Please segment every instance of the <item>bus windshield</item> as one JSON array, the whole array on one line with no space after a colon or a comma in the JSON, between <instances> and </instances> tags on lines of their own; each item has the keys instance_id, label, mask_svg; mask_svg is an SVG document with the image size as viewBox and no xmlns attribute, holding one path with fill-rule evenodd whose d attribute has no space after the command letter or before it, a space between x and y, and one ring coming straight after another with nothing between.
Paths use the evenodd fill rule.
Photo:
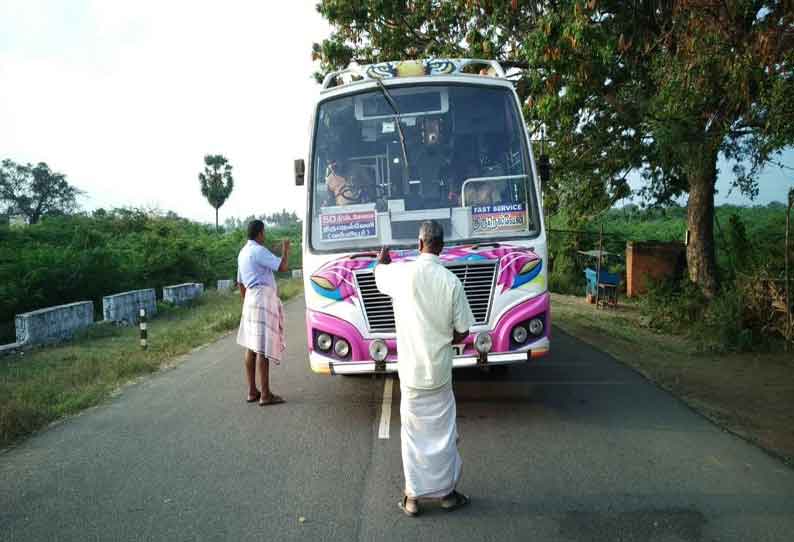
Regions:
<instances>
[{"instance_id":1,"label":"bus windshield","mask_svg":"<svg viewBox=\"0 0 794 542\"><path fill-rule=\"evenodd\" d=\"M372 249L382 245L415 246L419 223L433 218L443 225L447 241L458 242L534 236L538 234L539 224L528 151L521 116L512 92L502 87L455 84L381 88L321 102L317 112L312 161L310 246L317 251L334 251Z\"/></svg>"}]
</instances>

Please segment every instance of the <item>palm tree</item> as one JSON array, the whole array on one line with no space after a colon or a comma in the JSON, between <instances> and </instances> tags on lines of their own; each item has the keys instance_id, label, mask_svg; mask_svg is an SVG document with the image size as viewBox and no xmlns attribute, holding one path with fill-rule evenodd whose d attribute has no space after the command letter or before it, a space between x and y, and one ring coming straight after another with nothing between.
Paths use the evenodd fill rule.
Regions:
<instances>
[{"instance_id":1,"label":"palm tree","mask_svg":"<svg viewBox=\"0 0 794 542\"><path fill-rule=\"evenodd\" d=\"M205 165L204 171L198 175L201 185L201 191L215 211L216 215L216 231L218 231L218 210L225 202L231 193L233 188L234 183L233 178L231 173L232 167L224 156L220 155L205 155L204 159Z\"/></svg>"}]
</instances>

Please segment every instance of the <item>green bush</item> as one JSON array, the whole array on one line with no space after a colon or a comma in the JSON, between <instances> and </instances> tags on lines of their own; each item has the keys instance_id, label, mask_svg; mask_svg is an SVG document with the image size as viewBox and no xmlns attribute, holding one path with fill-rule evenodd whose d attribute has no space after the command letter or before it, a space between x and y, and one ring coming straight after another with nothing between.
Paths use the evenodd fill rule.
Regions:
<instances>
[{"instance_id":1,"label":"green bush","mask_svg":"<svg viewBox=\"0 0 794 542\"><path fill-rule=\"evenodd\" d=\"M41 223L20 229L0 228L0 343L13 341L13 315L40 308L84 300L94 300L97 317L101 317L101 300L103 296L135 289L155 288L160 296L162 286L191 281L214 287L216 279L236 278L237 255L246 240L245 231L238 229L219 234L211 227L171 215L161 216L137 210L120 209L108 212L96 212L94 216L78 215L45 219ZM301 264L301 232L298 225L267 229L267 244L274 251L279 250L279 240L285 236L291 240L290 266L297 269Z\"/></svg>"},{"instance_id":2,"label":"green bush","mask_svg":"<svg viewBox=\"0 0 794 542\"><path fill-rule=\"evenodd\" d=\"M749 301L741 288L734 288L732 284L726 284L720 292L709 302L704 298L700 290L692 283L687 280L680 282L669 281L650 285L647 294L640 299L639 306L647 326L658 331L673 334L682 334L693 340L700 350L714 352L764 350L768 345L769 338L765 336L757 321L748 316Z\"/></svg>"},{"instance_id":3,"label":"green bush","mask_svg":"<svg viewBox=\"0 0 794 542\"><path fill-rule=\"evenodd\" d=\"M785 204L771 203L764 206L744 207L724 205L715 210L715 245L718 273L721 284L720 293L708 303L697 287L687 282L654 284L639 301L646 325L663 332L692 335L704 350L744 350L766 348L778 333L770 325L770 305L747 287L765 277L780 281L784 267ZM585 250L597 247L599 227L603 226L605 249L620 253L626 241L682 241L687 227L686 207L651 208L642 210L633 205L622 209L612 209L592 223L570 225L563 214L551 218L549 249L556 262L549 279L550 289L556 292L582 294L584 280L576 265L563 255L575 253L581 243ZM625 278L625 265L610 264L610 272L620 272ZM556 236L553 228L559 228Z\"/></svg>"},{"instance_id":4,"label":"green bush","mask_svg":"<svg viewBox=\"0 0 794 542\"><path fill-rule=\"evenodd\" d=\"M583 270L579 267L574 259L566 252L560 252L555 256L552 270L549 274L549 290L556 293L572 295L584 295L586 282Z\"/></svg>"},{"instance_id":5,"label":"green bush","mask_svg":"<svg viewBox=\"0 0 794 542\"><path fill-rule=\"evenodd\" d=\"M639 307L647 326L658 331L669 333L682 333L692 328L693 323L701 319L706 304L706 300L699 289L689 281L678 282L669 280L660 282L648 282L647 291L639 300Z\"/></svg>"},{"instance_id":6,"label":"green bush","mask_svg":"<svg viewBox=\"0 0 794 542\"><path fill-rule=\"evenodd\" d=\"M733 289L724 289L713 299L704 312L702 323L695 328L699 328L698 341L701 349L714 352L731 351L749 351L760 347L765 344L763 337L758 330L753 329L750 324L744 317L746 301L741 291Z\"/></svg>"}]
</instances>

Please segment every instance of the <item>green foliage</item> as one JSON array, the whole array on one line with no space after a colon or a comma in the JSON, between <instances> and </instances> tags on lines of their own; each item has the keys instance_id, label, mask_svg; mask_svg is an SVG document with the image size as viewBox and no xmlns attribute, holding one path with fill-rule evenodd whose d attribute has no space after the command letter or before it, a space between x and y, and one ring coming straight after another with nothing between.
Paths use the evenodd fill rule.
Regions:
<instances>
[{"instance_id":1,"label":"green foliage","mask_svg":"<svg viewBox=\"0 0 794 542\"><path fill-rule=\"evenodd\" d=\"M225 231L238 230L246 231L248 224L252 221L257 219L262 221L267 225L282 230L286 229L291 231L294 229L300 230L301 219L296 212L282 209L282 211L269 214L262 214L258 216L251 215L243 219L234 217L227 218L224 223L224 227Z\"/></svg>"},{"instance_id":2,"label":"green foliage","mask_svg":"<svg viewBox=\"0 0 794 542\"><path fill-rule=\"evenodd\" d=\"M190 281L213 285L217 279L236 278L236 256L246 240L245 233L238 229L222 235L214 234L211 228L173 215L153 215L137 210L98 211L91 217L82 215L67 217L47 218L39 224L20 229L0 228L0 322L11 322L15 314L44 307L82 300L94 300L97 311L101 311L101 297L133 289L156 288L159 296L162 286ZM280 239L286 237L292 241L290 269L299 268L301 264L300 242L301 232L298 227L268 228L266 245L277 254ZM14 329L10 326L4 326L6 333Z\"/></svg>"},{"instance_id":3,"label":"green foliage","mask_svg":"<svg viewBox=\"0 0 794 542\"><path fill-rule=\"evenodd\" d=\"M585 284L584 271L582 267L578 265L572 253L572 248L552 251L553 261L553 267L549 275L549 287L550 291L557 293L573 295L583 295L585 290Z\"/></svg>"},{"instance_id":4,"label":"green foliage","mask_svg":"<svg viewBox=\"0 0 794 542\"><path fill-rule=\"evenodd\" d=\"M300 279L284 279L279 282L278 289L278 294L281 300L288 300L302 293L303 291L303 281Z\"/></svg>"},{"instance_id":5,"label":"green foliage","mask_svg":"<svg viewBox=\"0 0 794 542\"><path fill-rule=\"evenodd\" d=\"M76 197L82 193L67 182L65 175L52 171L46 163L41 162L36 165L28 164L18 164L5 158L0 164L0 202L5 208L0 207L0 213L6 215L19 214L25 216L30 224L38 223L43 216L55 216L71 213L77 208Z\"/></svg>"},{"instance_id":6,"label":"green foliage","mask_svg":"<svg viewBox=\"0 0 794 542\"><path fill-rule=\"evenodd\" d=\"M692 330L693 323L700 321L706 305L706 301L699 289L689 281L677 282L669 280L656 283L649 283L647 292L640 299L639 304L647 326L658 331L674 334L684 333Z\"/></svg>"},{"instance_id":7,"label":"green foliage","mask_svg":"<svg viewBox=\"0 0 794 542\"><path fill-rule=\"evenodd\" d=\"M762 262L773 276L782 272L784 265L785 206L777 201L764 206L746 206L724 205L715 209L716 231L716 245L719 270L726 280L730 280L736 273L752 273ZM580 244L587 249L595 249L598 241L598 228L603 224L606 250L623 253L626 241L683 241L687 225L687 211L685 207L674 206L639 209L632 205L621 208L615 208L603 214L596 220L580 224L579 231L586 232ZM575 250L572 245L566 245L566 239L557 235L554 230L564 229L568 219L563 213L551 217L549 225L551 231L550 250L555 251Z\"/></svg>"},{"instance_id":8,"label":"green foliage","mask_svg":"<svg viewBox=\"0 0 794 542\"><path fill-rule=\"evenodd\" d=\"M202 193L216 212L216 231L218 228L218 210L225 202L233 190L234 183L232 175L232 166L224 156L220 155L207 155L204 157L205 167L203 172L199 173L199 177Z\"/></svg>"},{"instance_id":9,"label":"green foliage","mask_svg":"<svg viewBox=\"0 0 794 542\"><path fill-rule=\"evenodd\" d=\"M361 63L440 56L493 58L518 71L513 75L530 131L551 141L548 147L554 172L543 199L549 213L566 210L571 228L592 219L631 192L626 178L631 171L639 171L644 181L640 194L663 204L686 192L695 192L691 247L690 273L710 295L716 286L712 231L698 226L711 218L719 152L736 163L737 187L746 194L755 195L758 171L788 145L794 144L794 49L791 38L792 13L787 2L735 0L720 3L706 2L606 1L474 2L467 0L432 2L365 0L323 0L317 9L332 25L332 34L312 50L323 74L354 61Z\"/></svg>"},{"instance_id":10,"label":"green foliage","mask_svg":"<svg viewBox=\"0 0 794 542\"><path fill-rule=\"evenodd\" d=\"M572 208L587 218L628 193L626 173L634 168L643 172L646 182L644 193L664 201L688 190L688 176L700 168L702 160L714 162L717 148L738 161L740 189L753 194L758 168L783 147L794 142L794 82L790 76L794 53L788 33L791 17L784 3L732 0L718 7L699 1L675 3L565 0L561 2L476 2L457 0L442 2L327 0L318 3L318 11L334 29L327 39L313 47L313 57L321 63L319 77L352 61L366 63L410 58L447 57L493 58L517 70L516 84L531 131L544 134L552 141L551 152L556 171L549 199L561 207ZM741 163L749 158L752 170L744 172Z\"/></svg>"},{"instance_id":11,"label":"green foliage","mask_svg":"<svg viewBox=\"0 0 794 542\"><path fill-rule=\"evenodd\" d=\"M639 302L646 324L653 329L665 333L686 335L697 343L701 349L715 352L765 349L779 334L772 315L771 300L761 284L766 280L783 278L784 258L785 204L774 202L765 206L745 207L726 205L716 209L717 232L716 237L717 258L723 282L722 290L708 303L699 288L687 281L679 283L672 281L652 285ZM552 292L583 295L585 280L575 258L577 249L597 249L599 226L603 225L605 250L621 253L627 241L682 241L686 227L686 208L674 206L641 210L632 205L604 213L598 222L584 225L581 231L572 233L553 229L565 223L565 217L552 217L549 234L549 254L555 261L548 281ZM625 264L611 263L608 271L621 273L625 280Z\"/></svg>"},{"instance_id":12,"label":"green foliage","mask_svg":"<svg viewBox=\"0 0 794 542\"><path fill-rule=\"evenodd\" d=\"M757 350L768 346L770 340L759 326L759 322L747 317L748 300L741 288L724 288L708 303L698 287L688 281L677 283L669 281L651 285L647 294L641 298L640 304L647 326L661 332L684 335L694 341L700 350L720 353Z\"/></svg>"},{"instance_id":13,"label":"green foliage","mask_svg":"<svg viewBox=\"0 0 794 542\"><path fill-rule=\"evenodd\" d=\"M282 209L282 211L273 213L269 215L263 215L262 219L265 223L283 227L286 226L296 226L300 223L300 219L294 211L289 212L285 209Z\"/></svg>"}]
</instances>

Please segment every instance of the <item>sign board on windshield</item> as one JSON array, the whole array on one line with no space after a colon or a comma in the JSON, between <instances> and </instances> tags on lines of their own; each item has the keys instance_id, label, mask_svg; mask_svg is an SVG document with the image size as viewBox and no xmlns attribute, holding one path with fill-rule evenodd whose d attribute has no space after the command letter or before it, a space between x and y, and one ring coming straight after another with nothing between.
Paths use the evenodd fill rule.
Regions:
<instances>
[{"instance_id":1,"label":"sign board on windshield","mask_svg":"<svg viewBox=\"0 0 794 542\"><path fill-rule=\"evenodd\" d=\"M510 204L488 205L476 206L472 207L472 235L488 235L496 233L504 233L521 232L526 231L527 227L525 207L523 203L512 203Z\"/></svg>"},{"instance_id":2,"label":"sign board on windshield","mask_svg":"<svg viewBox=\"0 0 794 542\"><path fill-rule=\"evenodd\" d=\"M370 211L332 213L320 215L321 237L323 241L336 241L352 239L364 239L377 237L377 214L375 210Z\"/></svg>"}]
</instances>

